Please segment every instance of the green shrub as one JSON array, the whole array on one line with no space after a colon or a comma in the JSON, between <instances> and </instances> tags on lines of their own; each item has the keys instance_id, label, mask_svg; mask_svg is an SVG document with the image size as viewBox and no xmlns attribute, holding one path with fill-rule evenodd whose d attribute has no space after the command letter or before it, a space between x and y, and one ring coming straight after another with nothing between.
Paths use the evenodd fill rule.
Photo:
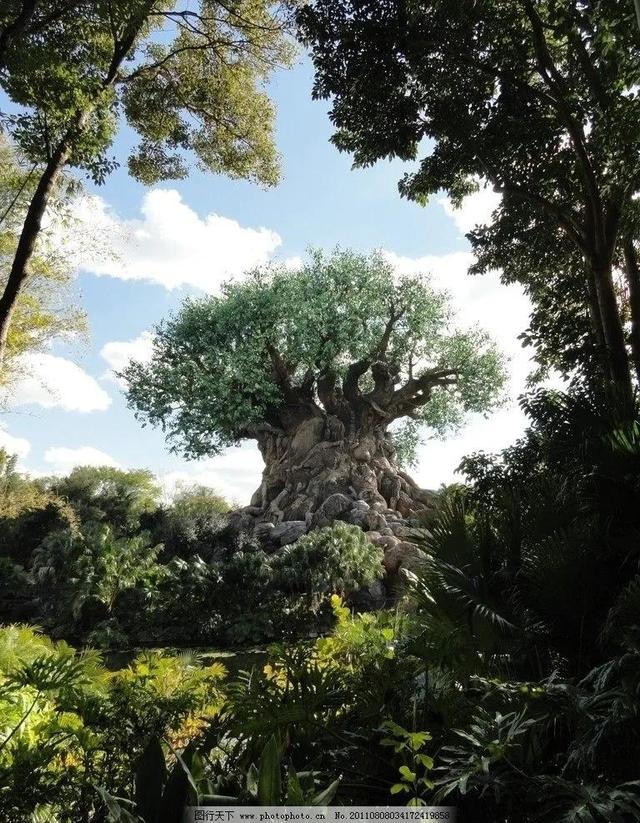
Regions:
<instances>
[{"instance_id":1,"label":"green shrub","mask_svg":"<svg viewBox=\"0 0 640 823\"><path fill-rule=\"evenodd\" d=\"M330 526L305 535L273 557L272 564L274 579L277 585L287 592L302 593L315 596L333 592L342 594L354 591L382 577L383 551L370 543L361 529L355 526L338 522Z\"/></svg>"},{"instance_id":2,"label":"green shrub","mask_svg":"<svg viewBox=\"0 0 640 823\"><path fill-rule=\"evenodd\" d=\"M82 466L76 468L66 477L49 480L49 488L54 494L68 502L82 524L99 523L106 523L119 534L132 535L147 525L146 521L157 511L160 499L160 489L155 478L151 472L146 470L123 470L107 466Z\"/></svg>"},{"instance_id":3,"label":"green shrub","mask_svg":"<svg viewBox=\"0 0 640 823\"><path fill-rule=\"evenodd\" d=\"M206 560L210 560L219 541L220 532L226 525L229 505L222 497L206 487L190 486L181 489L175 496L171 504L162 510L159 515L159 521L153 532L156 542L164 544L163 557L170 558L175 557L189 558L197 554Z\"/></svg>"},{"instance_id":4,"label":"green shrub","mask_svg":"<svg viewBox=\"0 0 640 823\"><path fill-rule=\"evenodd\" d=\"M43 480L33 479L17 470L17 458L8 454L4 449L0 448L0 555L9 557L26 568L29 567L32 552L47 533L56 528L75 528L76 522L75 513L65 500L46 488L46 484Z\"/></svg>"},{"instance_id":5,"label":"green shrub","mask_svg":"<svg viewBox=\"0 0 640 823\"><path fill-rule=\"evenodd\" d=\"M134 537L117 537L108 525L94 525L77 534L68 530L51 533L35 553L32 572L45 612L56 626L63 631L73 632L92 628L111 613L119 595L128 589L153 585L163 569L156 562L159 547L150 546L147 534L141 534Z\"/></svg>"},{"instance_id":6,"label":"green shrub","mask_svg":"<svg viewBox=\"0 0 640 823\"><path fill-rule=\"evenodd\" d=\"M206 666L196 655L184 654L173 656L151 653L139 655L124 669L108 673L95 651L76 652L65 643L55 643L30 628L15 625L0 629L0 818L5 823L45 820L67 823L107 821L104 794L123 798L124 803L133 807L135 775L149 740L156 737L167 756L184 751L185 747L200 736L208 719L218 713L221 703L220 685L227 672L218 661Z\"/></svg>"},{"instance_id":7,"label":"green shrub","mask_svg":"<svg viewBox=\"0 0 640 823\"><path fill-rule=\"evenodd\" d=\"M10 558L0 556L0 620L6 619L11 620L16 613L33 597L33 589L31 585L29 576L21 565L14 563Z\"/></svg>"}]
</instances>

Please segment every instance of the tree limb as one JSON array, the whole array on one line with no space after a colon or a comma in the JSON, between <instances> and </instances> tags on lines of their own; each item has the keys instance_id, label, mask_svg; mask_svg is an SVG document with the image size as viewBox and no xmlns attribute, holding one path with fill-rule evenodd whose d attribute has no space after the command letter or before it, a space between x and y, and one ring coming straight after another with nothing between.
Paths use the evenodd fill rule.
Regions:
<instances>
[{"instance_id":1,"label":"tree limb","mask_svg":"<svg viewBox=\"0 0 640 823\"><path fill-rule=\"evenodd\" d=\"M596 242L596 252L602 251L608 242L605 233L603 205L597 181L585 144L584 132L581 125L577 123L571 112L566 100L568 90L563 76L556 66L549 50L541 20L531 0L522 0L528 18L531 23L540 76L553 94L557 110L564 122L572 142L583 182L586 197L589 208L587 213L593 226Z\"/></svg>"},{"instance_id":2,"label":"tree limb","mask_svg":"<svg viewBox=\"0 0 640 823\"><path fill-rule=\"evenodd\" d=\"M438 386L449 386L458 384L459 369L434 368L426 371L418 378L411 378L400 388L393 393L389 405L389 409L394 419L404 416L427 403L431 396L431 390Z\"/></svg>"}]
</instances>

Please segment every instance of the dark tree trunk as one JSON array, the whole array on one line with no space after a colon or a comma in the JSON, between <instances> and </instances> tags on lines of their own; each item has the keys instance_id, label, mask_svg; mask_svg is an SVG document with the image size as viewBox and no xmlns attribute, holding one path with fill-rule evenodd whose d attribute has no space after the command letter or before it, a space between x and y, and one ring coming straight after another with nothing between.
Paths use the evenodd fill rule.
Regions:
<instances>
[{"instance_id":1,"label":"dark tree trunk","mask_svg":"<svg viewBox=\"0 0 640 823\"><path fill-rule=\"evenodd\" d=\"M0 299L0 369L4 358L9 327L16 302L28 277L30 264L34 254L38 237L41 231L42 219L56 184L73 154L75 141L85 130L100 95L100 91L95 96L92 104L85 109L78 112L63 137L51 153L28 208L10 273L3 293ZM115 39L113 55L105 77L100 87L101 91L108 89L116 82L120 68L133 45L137 36L153 5L154 0L149 0L146 4L130 22L126 32L121 39ZM31 4L25 2L25 8Z\"/></svg>"},{"instance_id":2,"label":"dark tree trunk","mask_svg":"<svg viewBox=\"0 0 640 823\"><path fill-rule=\"evenodd\" d=\"M629 294L629 302L631 318L631 343L632 353L637 380L640 386L640 269L635 248L632 240L627 239L624 246L625 265Z\"/></svg>"},{"instance_id":3,"label":"dark tree trunk","mask_svg":"<svg viewBox=\"0 0 640 823\"><path fill-rule=\"evenodd\" d=\"M287 434L265 433L258 441L265 463L261 484L251 500L251 510L258 518L277 523L284 521L305 521L307 525L326 525L326 521L344 517L356 502L361 511L367 510L359 504L365 503L372 514L367 518L372 529L381 519L372 513L396 512L404 519L430 507L434 494L420 489L398 466L392 441L383 426L348 431L343 422L335 415L316 415L305 420L293 431Z\"/></svg>"},{"instance_id":4,"label":"dark tree trunk","mask_svg":"<svg viewBox=\"0 0 640 823\"><path fill-rule=\"evenodd\" d=\"M616 394L622 401L629 402L632 396L632 388L630 371L625 339L613 282L611 262L603 264L594 263L591 267L591 272L595 287L602 325L609 375Z\"/></svg>"},{"instance_id":5,"label":"dark tree trunk","mask_svg":"<svg viewBox=\"0 0 640 823\"><path fill-rule=\"evenodd\" d=\"M0 367L3 360L6 348L7 338L12 316L17 300L29 274L29 266L34 254L37 240L41 230L42 220L54 188L71 154L70 140L64 140L59 145L43 171L31 201L25 218L12 265L0 302Z\"/></svg>"}]
</instances>

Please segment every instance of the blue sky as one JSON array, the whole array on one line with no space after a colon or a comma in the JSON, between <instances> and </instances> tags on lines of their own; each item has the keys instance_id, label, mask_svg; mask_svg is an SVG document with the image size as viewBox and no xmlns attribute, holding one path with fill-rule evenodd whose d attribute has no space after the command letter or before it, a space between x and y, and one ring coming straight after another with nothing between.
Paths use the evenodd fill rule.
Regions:
<instances>
[{"instance_id":1,"label":"blue sky","mask_svg":"<svg viewBox=\"0 0 640 823\"><path fill-rule=\"evenodd\" d=\"M396 185L405 168L399 162L386 162L365 170L352 170L349 156L340 154L329 142L331 128L325 103L311 101L312 70L302 58L293 70L278 73L269 87L278 109L276 140L282 158L283 180L275 189L263 190L252 184L194 171L187 180L146 188L127 177L125 155L135 136L123 129L113 150L122 165L100 189L87 184L88 192L96 197L86 212L82 248L75 251L78 261L77 291L90 321L90 340L61 345L32 360L32 375L18 386L0 418L0 442L20 453L22 467L35 473L63 472L80 463L110 462L125 467L148 467L160 475L169 491L178 481L210 483L239 502L245 502L258 481L261 465L257 450L250 446L234 449L217 459L190 464L169 453L161 433L141 428L126 406L121 389L108 370L145 350L152 325L176 309L187 294L215 292L218 282L229 274L240 276L243 265L276 257L299 258L309 245L331 248L339 244L364 250L379 248L390 254L399 269L432 271L437 285L450 289L464 325L478 322L495 335L511 360L510 403L487 419L474 419L455 437L445 442L428 441L421 450L415 476L428 487L449 481L462 455L481 448L492 450L509 444L525 424L512 400L522 388L528 362L515 337L525 328L528 304L517 288L500 286L497 275L471 279L465 274L470 258L464 232L478 219L487 219L496 197L487 191L471 198L460 213L453 213L444 195L423 208L400 199Z\"/></svg>"}]
</instances>

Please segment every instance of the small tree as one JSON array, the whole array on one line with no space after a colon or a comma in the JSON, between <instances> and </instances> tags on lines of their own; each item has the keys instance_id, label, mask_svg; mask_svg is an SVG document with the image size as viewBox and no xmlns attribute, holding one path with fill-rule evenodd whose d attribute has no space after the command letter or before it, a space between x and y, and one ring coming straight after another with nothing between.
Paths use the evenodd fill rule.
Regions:
<instances>
[{"instance_id":1,"label":"small tree","mask_svg":"<svg viewBox=\"0 0 640 823\"><path fill-rule=\"evenodd\" d=\"M187 558L197 555L209 560L213 553L219 534L226 524L230 505L219 495L207 487L193 485L180 488L174 497L170 505L159 512L158 523L153 531L155 541L164 545L163 556L168 558L177 557Z\"/></svg>"},{"instance_id":2,"label":"small tree","mask_svg":"<svg viewBox=\"0 0 640 823\"><path fill-rule=\"evenodd\" d=\"M153 474L147 470L123 470L108 466L77 466L65 477L51 479L48 483L49 489L67 502L83 525L105 524L110 526L118 536L136 534L157 511L160 504L160 489Z\"/></svg>"},{"instance_id":3,"label":"small tree","mask_svg":"<svg viewBox=\"0 0 640 823\"><path fill-rule=\"evenodd\" d=\"M151 363L131 363L123 373L128 383L129 403L142 421L165 429L174 449L194 458L217 454L221 449L244 439L256 439L266 463L262 484L251 503L284 519L303 519L335 491L408 512L421 496L414 483L399 470L388 425L401 418L415 419L441 433L461 424L467 411L484 412L496 404L504 378L502 358L483 331L456 331L445 295L434 291L423 276L397 278L391 265L380 254L364 255L342 250L328 257L317 251L295 272L281 265L254 270L241 282L225 284L221 296L186 301L178 315L157 327Z\"/></svg>"}]
</instances>

